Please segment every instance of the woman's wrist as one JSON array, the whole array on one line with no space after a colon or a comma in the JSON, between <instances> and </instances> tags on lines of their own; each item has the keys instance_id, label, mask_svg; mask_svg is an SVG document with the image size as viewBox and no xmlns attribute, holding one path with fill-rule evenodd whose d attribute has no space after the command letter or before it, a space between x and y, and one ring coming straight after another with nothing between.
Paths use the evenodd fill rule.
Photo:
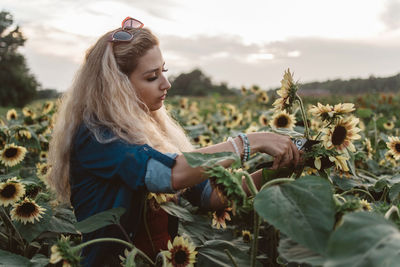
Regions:
<instances>
[{"instance_id":1,"label":"woman's wrist","mask_svg":"<svg viewBox=\"0 0 400 267\"><path fill-rule=\"evenodd\" d=\"M247 134L248 139L249 141L250 151L250 155L261 151L262 149L263 144L265 144L266 132L258 132L254 133L251 133Z\"/></svg>"}]
</instances>

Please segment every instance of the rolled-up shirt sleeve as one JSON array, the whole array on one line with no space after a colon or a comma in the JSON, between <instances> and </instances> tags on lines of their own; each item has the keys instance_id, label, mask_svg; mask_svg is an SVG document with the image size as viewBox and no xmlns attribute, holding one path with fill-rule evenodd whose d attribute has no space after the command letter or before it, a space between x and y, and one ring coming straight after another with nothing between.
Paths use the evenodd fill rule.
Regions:
<instances>
[{"instance_id":1,"label":"rolled-up shirt sleeve","mask_svg":"<svg viewBox=\"0 0 400 267\"><path fill-rule=\"evenodd\" d=\"M155 158L150 158L147 163L147 168L145 178L145 184L148 190L148 191L156 193L175 193L172 187L171 179L172 171L171 167L168 166ZM176 153L164 153L164 155L169 157L174 160L179 155Z\"/></svg>"}]
</instances>

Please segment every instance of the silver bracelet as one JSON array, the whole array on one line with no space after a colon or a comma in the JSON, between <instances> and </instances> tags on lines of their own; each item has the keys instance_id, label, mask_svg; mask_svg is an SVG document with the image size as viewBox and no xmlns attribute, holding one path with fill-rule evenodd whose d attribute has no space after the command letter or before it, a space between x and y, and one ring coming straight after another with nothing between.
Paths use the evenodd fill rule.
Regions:
<instances>
[{"instance_id":1,"label":"silver bracelet","mask_svg":"<svg viewBox=\"0 0 400 267\"><path fill-rule=\"evenodd\" d=\"M232 145L234 148L235 152L239 157L240 158L241 156L239 152L239 150L236 143L232 137L228 137L227 141L229 141Z\"/></svg>"}]
</instances>

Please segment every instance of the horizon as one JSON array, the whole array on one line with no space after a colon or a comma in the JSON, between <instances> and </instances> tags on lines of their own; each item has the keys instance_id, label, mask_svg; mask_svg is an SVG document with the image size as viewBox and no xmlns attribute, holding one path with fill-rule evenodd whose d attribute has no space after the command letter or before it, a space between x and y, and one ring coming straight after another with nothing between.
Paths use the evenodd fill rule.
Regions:
<instances>
[{"instance_id":1,"label":"horizon","mask_svg":"<svg viewBox=\"0 0 400 267\"><path fill-rule=\"evenodd\" d=\"M161 49L170 75L176 76L198 68L215 83L225 82L230 87L248 87L255 84L264 89L278 88L284 70L289 68L301 83L318 82L339 79L345 80L356 79L366 79L371 76L380 77L389 77L400 73L400 22L398 18L400 14L400 0L373 0L327 1L309 0L300 2L293 0L283 0L279 2L251 0L244 6L242 2L223 0L215 3L210 0L205 0L201 3L191 1L173 0L146 2L121 0L111 1L78 0L74 1L48 0L37 0L22 4L12 0L5 0L2 9L11 13L15 25L19 25L21 31L27 39L21 53L25 55L29 67L44 89L55 89L62 92L67 89L80 65L86 51L101 34L118 27L124 17L129 15L139 19L159 37Z\"/></svg>"}]
</instances>

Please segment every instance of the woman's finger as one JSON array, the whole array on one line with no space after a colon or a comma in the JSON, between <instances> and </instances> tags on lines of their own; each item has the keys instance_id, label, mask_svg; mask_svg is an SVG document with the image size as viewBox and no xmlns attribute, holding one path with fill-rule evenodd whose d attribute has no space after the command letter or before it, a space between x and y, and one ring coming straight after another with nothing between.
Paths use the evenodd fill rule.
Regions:
<instances>
[{"instance_id":1,"label":"woman's finger","mask_svg":"<svg viewBox=\"0 0 400 267\"><path fill-rule=\"evenodd\" d=\"M277 155L274 159L274 160L273 164L272 169L277 169L280 165L280 163L282 159L282 155Z\"/></svg>"}]
</instances>

